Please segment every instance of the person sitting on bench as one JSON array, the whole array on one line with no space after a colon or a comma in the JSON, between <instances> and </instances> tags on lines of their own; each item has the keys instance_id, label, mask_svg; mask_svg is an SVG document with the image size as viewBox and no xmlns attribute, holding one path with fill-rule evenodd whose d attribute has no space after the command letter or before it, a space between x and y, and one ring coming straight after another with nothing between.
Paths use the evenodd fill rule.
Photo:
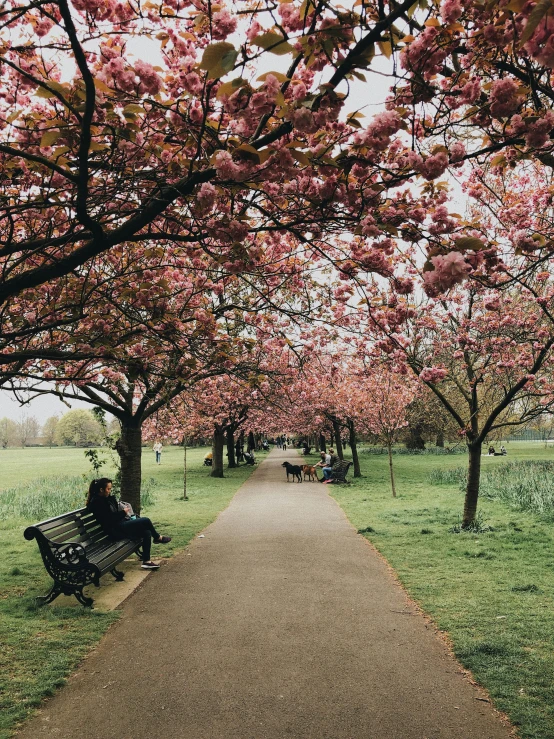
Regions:
<instances>
[{"instance_id":1,"label":"person sitting on bench","mask_svg":"<svg viewBox=\"0 0 554 739\"><path fill-rule=\"evenodd\" d=\"M143 562L141 566L144 569L158 569L160 565L150 560L151 543L167 544L172 540L170 536L161 536L155 529L149 518L137 516L131 520L128 509L121 510L116 498L111 495L112 481L107 478L100 478L91 482L86 503L87 508L95 517L107 535L114 540L123 539L142 539L142 556Z\"/></svg>"}]
</instances>

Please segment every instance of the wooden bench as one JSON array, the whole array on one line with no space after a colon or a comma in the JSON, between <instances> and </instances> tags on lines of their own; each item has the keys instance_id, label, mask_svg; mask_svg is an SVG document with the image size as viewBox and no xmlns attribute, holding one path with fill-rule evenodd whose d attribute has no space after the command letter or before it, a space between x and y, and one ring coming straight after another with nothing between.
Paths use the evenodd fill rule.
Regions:
<instances>
[{"instance_id":1,"label":"wooden bench","mask_svg":"<svg viewBox=\"0 0 554 739\"><path fill-rule=\"evenodd\" d=\"M105 534L93 515L84 507L36 524L25 529L24 535L27 540L36 539L46 569L54 581L54 585L48 595L38 597L37 601L42 605L52 602L59 594L74 595L82 605L92 607L93 599L83 594L83 587L93 584L98 588L100 577L108 571L119 581L124 580L124 573L117 570L116 566L131 554L138 551L141 541L126 539L114 541Z\"/></svg>"},{"instance_id":2,"label":"wooden bench","mask_svg":"<svg viewBox=\"0 0 554 739\"><path fill-rule=\"evenodd\" d=\"M350 483L346 480L346 476L350 467L352 465L352 461L340 460L333 465L330 479L334 482L339 482Z\"/></svg>"}]
</instances>

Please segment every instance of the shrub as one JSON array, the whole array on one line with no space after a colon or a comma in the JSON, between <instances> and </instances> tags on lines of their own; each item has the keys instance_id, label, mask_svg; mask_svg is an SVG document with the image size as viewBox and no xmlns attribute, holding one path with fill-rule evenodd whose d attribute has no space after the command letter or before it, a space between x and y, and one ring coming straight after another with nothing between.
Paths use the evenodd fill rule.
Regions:
<instances>
[{"instance_id":1,"label":"shrub","mask_svg":"<svg viewBox=\"0 0 554 739\"><path fill-rule=\"evenodd\" d=\"M467 476L467 470L462 467L455 467L457 468L447 469L439 468L432 470L428 477L429 482L434 485L447 484L458 484L465 487Z\"/></svg>"},{"instance_id":2,"label":"shrub","mask_svg":"<svg viewBox=\"0 0 554 739\"><path fill-rule=\"evenodd\" d=\"M499 499L520 510L525 510L551 517L554 513L554 489L552 481L554 470L554 461L540 460L509 462L483 472L481 477L480 494L491 499Z\"/></svg>"},{"instance_id":3,"label":"shrub","mask_svg":"<svg viewBox=\"0 0 554 739\"><path fill-rule=\"evenodd\" d=\"M80 476L51 476L36 479L18 486L4 490L0 494L0 517L4 519L14 517L35 521L50 518L84 506L85 502L87 485ZM155 505L155 499L153 493L155 482L154 478L150 478L142 484L141 500L144 507Z\"/></svg>"},{"instance_id":4,"label":"shrub","mask_svg":"<svg viewBox=\"0 0 554 739\"><path fill-rule=\"evenodd\" d=\"M441 456L457 454L466 454L467 450L465 446L460 447L445 448L437 447L431 447L427 449L410 449L403 447L396 447L392 448L392 455L420 455ZM372 447L365 447L360 450L361 454L378 455L387 455L388 451L386 447L370 446Z\"/></svg>"},{"instance_id":5,"label":"shrub","mask_svg":"<svg viewBox=\"0 0 554 739\"><path fill-rule=\"evenodd\" d=\"M85 502L86 492L86 487L81 476L50 476L36 479L13 488L5 489L0 495L0 514L1 518L18 517L34 521L53 517L83 506Z\"/></svg>"}]
</instances>

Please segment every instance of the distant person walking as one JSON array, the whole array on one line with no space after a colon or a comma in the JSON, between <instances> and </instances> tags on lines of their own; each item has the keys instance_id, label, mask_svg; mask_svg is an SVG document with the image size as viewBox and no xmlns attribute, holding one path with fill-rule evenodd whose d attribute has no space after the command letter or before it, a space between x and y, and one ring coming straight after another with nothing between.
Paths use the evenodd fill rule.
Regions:
<instances>
[{"instance_id":1,"label":"distant person walking","mask_svg":"<svg viewBox=\"0 0 554 739\"><path fill-rule=\"evenodd\" d=\"M160 441L156 441L153 447L153 450L155 453L156 464L161 464L161 455L163 447L161 442Z\"/></svg>"}]
</instances>

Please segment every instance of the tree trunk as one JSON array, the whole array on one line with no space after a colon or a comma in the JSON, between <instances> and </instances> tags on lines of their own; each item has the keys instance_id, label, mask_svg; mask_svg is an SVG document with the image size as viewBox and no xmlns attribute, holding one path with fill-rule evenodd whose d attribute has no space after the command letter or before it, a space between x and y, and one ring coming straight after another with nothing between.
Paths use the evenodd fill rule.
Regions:
<instances>
[{"instance_id":1,"label":"tree trunk","mask_svg":"<svg viewBox=\"0 0 554 739\"><path fill-rule=\"evenodd\" d=\"M243 456L244 448L244 431L241 431L236 443L235 451L236 453L236 462L238 466L241 461L244 461L244 454Z\"/></svg>"},{"instance_id":2,"label":"tree trunk","mask_svg":"<svg viewBox=\"0 0 554 739\"><path fill-rule=\"evenodd\" d=\"M255 440L254 435L252 431L250 431L248 435L247 447L247 451L252 453L255 449L256 443L255 445Z\"/></svg>"},{"instance_id":3,"label":"tree trunk","mask_svg":"<svg viewBox=\"0 0 554 739\"><path fill-rule=\"evenodd\" d=\"M393 497L396 497L396 493L394 477L393 465L392 452L392 448L390 442L387 446L388 451L389 463L390 475L392 494Z\"/></svg>"},{"instance_id":4,"label":"tree trunk","mask_svg":"<svg viewBox=\"0 0 554 739\"><path fill-rule=\"evenodd\" d=\"M319 438L319 451L323 451L326 452L326 441L324 433L320 433Z\"/></svg>"},{"instance_id":5,"label":"tree trunk","mask_svg":"<svg viewBox=\"0 0 554 739\"><path fill-rule=\"evenodd\" d=\"M184 465L183 469L184 473L183 480L183 499L188 501L187 486L187 443L186 439L183 440L184 454Z\"/></svg>"},{"instance_id":6,"label":"tree trunk","mask_svg":"<svg viewBox=\"0 0 554 739\"><path fill-rule=\"evenodd\" d=\"M223 453L225 442L225 435L223 429L218 427L214 428L212 451L212 466L210 474L211 477L224 478L223 469Z\"/></svg>"},{"instance_id":7,"label":"tree trunk","mask_svg":"<svg viewBox=\"0 0 554 739\"><path fill-rule=\"evenodd\" d=\"M135 513L140 515L141 505L141 466L142 444L142 430L140 421L133 419L125 419L120 422L121 428L121 434L116 443L116 449L120 458L121 472L121 488L120 495L122 500L130 503Z\"/></svg>"},{"instance_id":8,"label":"tree trunk","mask_svg":"<svg viewBox=\"0 0 554 739\"><path fill-rule=\"evenodd\" d=\"M237 466L235 458L234 432L232 427L228 427L226 431L226 439L228 462L228 468L236 468Z\"/></svg>"},{"instance_id":9,"label":"tree trunk","mask_svg":"<svg viewBox=\"0 0 554 739\"><path fill-rule=\"evenodd\" d=\"M336 452L339 459L342 460L344 459L344 455L343 450L341 438L341 427L338 421L332 421L335 440Z\"/></svg>"},{"instance_id":10,"label":"tree trunk","mask_svg":"<svg viewBox=\"0 0 554 739\"><path fill-rule=\"evenodd\" d=\"M462 528L468 528L475 522L477 510L477 505L479 492L481 463L482 443L476 443L474 444L468 444L469 460L467 485L464 506Z\"/></svg>"},{"instance_id":11,"label":"tree trunk","mask_svg":"<svg viewBox=\"0 0 554 739\"><path fill-rule=\"evenodd\" d=\"M355 426L353 421L349 421L348 425L349 435L349 442L351 449L352 453L353 467L353 477L357 478L361 477L361 472L358 453L357 448L357 442L356 437Z\"/></svg>"},{"instance_id":12,"label":"tree trunk","mask_svg":"<svg viewBox=\"0 0 554 739\"><path fill-rule=\"evenodd\" d=\"M444 434L443 430L441 430L437 432L436 441L436 447L444 448Z\"/></svg>"}]
</instances>

